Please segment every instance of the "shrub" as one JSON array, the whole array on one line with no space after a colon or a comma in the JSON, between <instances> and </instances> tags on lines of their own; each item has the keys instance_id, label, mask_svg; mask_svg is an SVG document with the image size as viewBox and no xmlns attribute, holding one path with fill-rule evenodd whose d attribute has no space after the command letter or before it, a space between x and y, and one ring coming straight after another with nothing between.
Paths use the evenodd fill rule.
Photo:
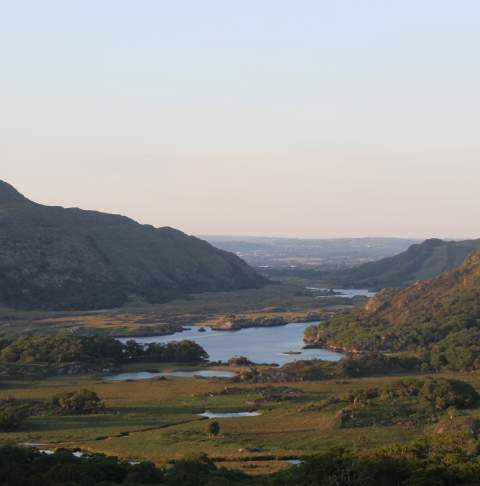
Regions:
<instances>
[{"instance_id":1,"label":"shrub","mask_svg":"<svg viewBox=\"0 0 480 486\"><path fill-rule=\"evenodd\" d=\"M463 408L468 408L473 406L478 400L479 396L475 389L469 384L459 380L435 379L431 379L425 381L419 392L419 396L422 402L430 404L436 410L442 411L446 410L450 407Z\"/></svg>"}]
</instances>

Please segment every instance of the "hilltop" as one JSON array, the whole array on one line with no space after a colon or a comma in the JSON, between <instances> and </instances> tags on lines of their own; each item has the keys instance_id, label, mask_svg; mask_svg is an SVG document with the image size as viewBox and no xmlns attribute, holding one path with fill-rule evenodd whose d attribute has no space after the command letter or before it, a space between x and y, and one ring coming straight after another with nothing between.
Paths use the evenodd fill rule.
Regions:
<instances>
[{"instance_id":1,"label":"hilltop","mask_svg":"<svg viewBox=\"0 0 480 486\"><path fill-rule=\"evenodd\" d=\"M386 289L380 292L361 309L345 315L340 315L325 323L309 328L305 338L308 343L355 352L373 351L406 352L421 354L431 368L472 369L480 367L480 250L475 250L460 267L431 279L420 281L406 289Z\"/></svg>"},{"instance_id":2,"label":"hilltop","mask_svg":"<svg viewBox=\"0 0 480 486\"><path fill-rule=\"evenodd\" d=\"M328 273L320 276L321 279L325 279L331 286L360 288L379 289L389 287L402 287L407 286L417 281L431 278L460 265L473 250L480 248L480 239L460 241L445 241L437 239L430 239L418 244L413 244L405 251L397 255L366 263L354 268Z\"/></svg>"},{"instance_id":3,"label":"hilltop","mask_svg":"<svg viewBox=\"0 0 480 486\"><path fill-rule=\"evenodd\" d=\"M130 300L158 303L191 293L210 291L221 291L262 287L267 281L235 255L215 248L208 243L170 227L156 228L138 223L126 217L81 209L45 206L30 201L9 184L0 180L0 306L25 309L82 310L118 307Z\"/></svg>"}]
</instances>

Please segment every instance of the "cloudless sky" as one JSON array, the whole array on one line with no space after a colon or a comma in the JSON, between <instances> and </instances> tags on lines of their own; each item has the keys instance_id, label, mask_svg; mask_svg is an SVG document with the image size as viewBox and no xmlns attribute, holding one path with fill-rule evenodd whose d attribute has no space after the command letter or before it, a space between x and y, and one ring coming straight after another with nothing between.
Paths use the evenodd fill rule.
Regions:
<instances>
[{"instance_id":1,"label":"cloudless sky","mask_svg":"<svg viewBox=\"0 0 480 486\"><path fill-rule=\"evenodd\" d=\"M0 179L6 180L32 199L45 204L73 206L125 214L145 223L173 226L192 234L231 234L312 237L370 236L439 237L480 237L480 3L476 0L75 0L0 0Z\"/></svg>"}]
</instances>

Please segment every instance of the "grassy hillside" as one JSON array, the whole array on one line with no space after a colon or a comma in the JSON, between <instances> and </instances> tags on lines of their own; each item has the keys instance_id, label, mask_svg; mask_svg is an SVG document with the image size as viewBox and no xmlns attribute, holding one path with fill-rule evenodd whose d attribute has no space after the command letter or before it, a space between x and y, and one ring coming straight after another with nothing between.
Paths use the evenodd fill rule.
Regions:
<instances>
[{"instance_id":1,"label":"grassy hillside","mask_svg":"<svg viewBox=\"0 0 480 486\"><path fill-rule=\"evenodd\" d=\"M237 256L215 248L206 242L168 227L158 229L148 225L141 225L126 217L73 208L49 207L31 202L6 183L0 182L0 305L16 308L39 309L95 309L117 307L130 300L141 300L149 302L162 302L188 293L253 288L263 285L266 281Z\"/></svg>"},{"instance_id":2,"label":"grassy hillside","mask_svg":"<svg viewBox=\"0 0 480 486\"><path fill-rule=\"evenodd\" d=\"M480 239L460 241L444 241L436 239L431 239L419 244L414 244L406 251L392 257L382 259L378 261L366 263L358 267L321 276L321 278L329 282L332 286L380 289L388 287L401 287L409 285L419 280L428 279L459 266L473 250L480 248Z\"/></svg>"},{"instance_id":3,"label":"grassy hillside","mask_svg":"<svg viewBox=\"0 0 480 486\"><path fill-rule=\"evenodd\" d=\"M447 367L453 369L475 369L480 367L480 251L477 250L468 257L463 265L454 270L442 274L432 279L421 281L405 289L391 289L383 290L364 307L349 314L336 317L327 323L309 329L305 339L310 343L355 351L407 351L424 354L427 365L433 368Z\"/></svg>"}]
</instances>

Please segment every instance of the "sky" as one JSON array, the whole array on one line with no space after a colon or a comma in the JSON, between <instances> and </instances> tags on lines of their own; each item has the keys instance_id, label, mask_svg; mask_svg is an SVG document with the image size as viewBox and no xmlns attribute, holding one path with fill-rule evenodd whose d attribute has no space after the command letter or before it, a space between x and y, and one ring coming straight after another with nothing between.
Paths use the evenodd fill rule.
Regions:
<instances>
[{"instance_id":1,"label":"sky","mask_svg":"<svg viewBox=\"0 0 480 486\"><path fill-rule=\"evenodd\" d=\"M479 238L480 202L480 3L476 0L237 0L0 0L0 177L37 202L123 214L155 226L172 226L191 234L210 234L309 237L352 237L371 236Z\"/></svg>"}]
</instances>

